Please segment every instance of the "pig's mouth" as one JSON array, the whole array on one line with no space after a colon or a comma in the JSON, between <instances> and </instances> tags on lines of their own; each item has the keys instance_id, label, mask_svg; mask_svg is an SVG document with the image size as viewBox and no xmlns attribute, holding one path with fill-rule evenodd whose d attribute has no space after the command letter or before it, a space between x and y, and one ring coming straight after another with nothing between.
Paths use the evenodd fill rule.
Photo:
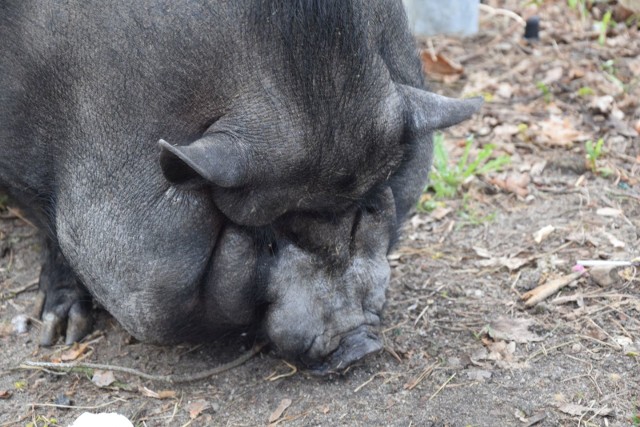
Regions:
<instances>
[{"instance_id":1,"label":"pig's mouth","mask_svg":"<svg viewBox=\"0 0 640 427\"><path fill-rule=\"evenodd\" d=\"M360 360L371 354L379 352L383 347L378 336L372 331L373 327L369 325L360 325L360 326L344 335L340 340L338 347L334 350L321 362L308 360L304 355L300 357L300 361L312 375L324 376L344 373L347 369ZM311 346L314 347L315 339Z\"/></svg>"}]
</instances>

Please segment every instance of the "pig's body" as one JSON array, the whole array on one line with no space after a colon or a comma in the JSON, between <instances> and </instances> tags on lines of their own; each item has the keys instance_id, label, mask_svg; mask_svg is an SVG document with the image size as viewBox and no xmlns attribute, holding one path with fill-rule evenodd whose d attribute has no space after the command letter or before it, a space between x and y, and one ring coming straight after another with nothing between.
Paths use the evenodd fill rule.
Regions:
<instances>
[{"instance_id":1,"label":"pig's body","mask_svg":"<svg viewBox=\"0 0 640 427\"><path fill-rule=\"evenodd\" d=\"M205 338L222 331L262 322L265 333L282 353L322 371L341 368L380 347L373 331L379 320L389 273L386 256L401 219L422 189L430 161L432 130L458 122L472 113L478 102L449 100L421 91L421 75L400 1L260 0L62 2L7 0L0 7L0 183L47 235L48 254L41 277L44 322L43 344L53 342L56 329L68 319L67 342L81 338L90 328L90 299L87 291L136 337L156 343Z\"/></svg>"}]
</instances>

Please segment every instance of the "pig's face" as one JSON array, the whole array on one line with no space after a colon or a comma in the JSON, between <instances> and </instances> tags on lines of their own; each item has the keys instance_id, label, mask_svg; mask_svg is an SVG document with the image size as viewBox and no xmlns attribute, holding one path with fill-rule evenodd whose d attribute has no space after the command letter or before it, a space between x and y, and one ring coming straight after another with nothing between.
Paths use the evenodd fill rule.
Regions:
<instances>
[{"instance_id":1,"label":"pig's face","mask_svg":"<svg viewBox=\"0 0 640 427\"><path fill-rule=\"evenodd\" d=\"M309 214L297 214L287 215L276 223L277 244L276 259L269 275L267 293L269 305L264 326L270 339L281 353L319 373L335 372L343 369L364 356L380 349L381 345L374 331L380 321L390 270L386 257L392 235L395 231L395 212L392 191L387 187L379 190L362 203L343 212L329 215Z\"/></svg>"}]
</instances>

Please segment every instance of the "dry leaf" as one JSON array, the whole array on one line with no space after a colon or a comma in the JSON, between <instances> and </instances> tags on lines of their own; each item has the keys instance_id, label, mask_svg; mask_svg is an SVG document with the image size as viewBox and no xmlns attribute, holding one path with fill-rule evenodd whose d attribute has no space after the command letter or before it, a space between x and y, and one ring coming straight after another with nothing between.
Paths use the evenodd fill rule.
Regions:
<instances>
[{"instance_id":1,"label":"dry leaf","mask_svg":"<svg viewBox=\"0 0 640 427\"><path fill-rule=\"evenodd\" d=\"M591 412L599 416L607 416L612 413L612 410L606 406L603 408L598 409L581 405L567 403L559 406L558 409L562 412L570 415L577 416L583 416Z\"/></svg>"},{"instance_id":2,"label":"dry leaf","mask_svg":"<svg viewBox=\"0 0 640 427\"><path fill-rule=\"evenodd\" d=\"M517 173L513 172L499 177L492 177L488 179L489 183L494 185L507 192L513 193L521 197L526 197L529 192L527 188L530 182L530 176L525 173Z\"/></svg>"},{"instance_id":3,"label":"dry leaf","mask_svg":"<svg viewBox=\"0 0 640 427\"><path fill-rule=\"evenodd\" d=\"M197 418L208 406L208 402L202 399L189 403L185 408L188 413L190 418L193 419Z\"/></svg>"},{"instance_id":4,"label":"dry leaf","mask_svg":"<svg viewBox=\"0 0 640 427\"><path fill-rule=\"evenodd\" d=\"M84 354L88 347L88 343L79 344L79 343L75 342L69 350L65 351L60 357L61 360L65 362L72 361L77 359Z\"/></svg>"},{"instance_id":5,"label":"dry leaf","mask_svg":"<svg viewBox=\"0 0 640 427\"><path fill-rule=\"evenodd\" d=\"M487 379L491 378L492 374L490 371L479 369L467 369L466 372L468 378L473 381L483 381Z\"/></svg>"},{"instance_id":6,"label":"dry leaf","mask_svg":"<svg viewBox=\"0 0 640 427\"><path fill-rule=\"evenodd\" d=\"M156 392L151 390L146 387L139 387L138 389L140 393L144 396L153 398L158 399L169 399L176 398L177 394L175 391L169 390L164 390Z\"/></svg>"},{"instance_id":7,"label":"dry leaf","mask_svg":"<svg viewBox=\"0 0 640 427\"><path fill-rule=\"evenodd\" d=\"M441 54L436 54L432 56L430 51L426 50L423 50L420 55L424 73L429 75L437 79L445 79L448 81L457 80L464 70L461 65Z\"/></svg>"},{"instance_id":8,"label":"dry leaf","mask_svg":"<svg viewBox=\"0 0 640 427\"><path fill-rule=\"evenodd\" d=\"M9 391L5 390L0 390L0 399L4 400L9 399L12 395L13 394Z\"/></svg>"},{"instance_id":9,"label":"dry leaf","mask_svg":"<svg viewBox=\"0 0 640 427\"><path fill-rule=\"evenodd\" d=\"M535 232L533 238L534 236L534 241L538 244L539 244L544 240L552 233L556 230L555 229L552 225L548 225Z\"/></svg>"},{"instance_id":10,"label":"dry leaf","mask_svg":"<svg viewBox=\"0 0 640 427\"><path fill-rule=\"evenodd\" d=\"M279 405L269 417L269 424L273 423L282 417L282 416L292 403L292 399L283 399L280 403Z\"/></svg>"},{"instance_id":11,"label":"dry leaf","mask_svg":"<svg viewBox=\"0 0 640 427\"><path fill-rule=\"evenodd\" d=\"M443 219L444 218L452 212L453 212L453 209L439 206L434 209L434 210L430 212L430 216L434 219L438 221Z\"/></svg>"},{"instance_id":12,"label":"dry leaf","mask_svg":"<svg viewBox=\"0 0 640 427\"><path fill-rule=\"evenodd\" d=\"M554 83L558 81L563 77L564 73L564 71L562 67L556 67L547 71L547 72L542 82L547 85Z\"/></svg>"},{"instance_id":13,"label":"dry leaf","mask_svg":"<svg viewBox=\"0 0 640 427\"><path fill-rule=\"evenodd\" d=\"M511 258L503 257L493 258L477 262L476 265L483 268L505 267L512 271L517 271L525 265L531 262L534 258L521 258L515 257Z\"/></svg>"},{"instance_id":14,"label":"dry leaf","mask_svg":"<svg viewBox=\"0 0 640 427\"><path fill-rule=\"evenodd\" d=\"M599 97L595 97L590 103L589 107L596 112L606 115L610 114L612 111L614 103L614 98L610 95L606 95Z\"/></svg>"},{"instance_id":15,"label":"dry leaf","mask_svg":"<svg viewBox=\"0 0 640 427\"><path fill-rule=\"evenodd\" d=\"M115 382L115 377L112 371L95 370L93 376L91 380L93 383L99 387L107 387Z\"/></svg>"},{"instance_id":16,"label":"dry leaf","mask_svg":"<svg viewBox=\"0 0 640 427\"><path fill-rule=\"evenodd\" d=\"M529 331L529 327L535 324L534 320L530 319L522 319L506 317L502 316L492 322L483 328L483 332L488 334L493 340L502 340L519 343L524 343L542 341L543 338Z\"/></svg>"},{"instance_id":17,"label":"dry leaf","mask_svg":"<svg viewBox=\"0 0 640 427\"><path fill-rule=\"evenodd\" d=\"M476 254L477 255L482 258L491 258L492 256L490 252L487 249L480 247L475 246L472 248Z\"/></svg>"},{"instance_id":18,"label":"dry leaf","mask_svg":"<svg viewBox=\"0 0 640 427\"><path fill-rule=\"evenodd\" d=\"M576 130L568 119L562 119L553 115L551 118L540 123L541 130L539 136L542 142L551 146L564 147L572 147L575 141L583 141L588 139L588 136L577 130Z\"/></svg>"},{"instance_id":19,"label":"dry leaf","mask_svg":"<svg viewBox=\"0 0 640 427\"><path fill-rule=\"evenodd\" d=\"M11 334L14 330L13 325L7 322L4 322L0 323L0 338L11 335Z\"/></svg>"}]
</instances>

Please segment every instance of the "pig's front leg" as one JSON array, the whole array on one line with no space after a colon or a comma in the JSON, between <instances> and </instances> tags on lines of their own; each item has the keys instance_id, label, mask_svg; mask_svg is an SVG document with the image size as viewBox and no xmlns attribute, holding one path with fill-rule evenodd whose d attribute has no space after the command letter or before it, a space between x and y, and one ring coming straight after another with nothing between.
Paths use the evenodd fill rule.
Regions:
<instances>
[{"instance_id":1,"label":"pig's front leg","mask_svg":"<svg viewBox=\"0 0 640 427\"><path fill-rule=\"evenodd\" d=\"M92 314L92 299L85 287L77 278L56 244L51 239L47 238L44 262L42 268L39 281L39 295L36 309L43 322L40 339L40 345L47 346L54 344L58 336L64 333L65 339L65 344L69 345L81 339L90 332L93 323Z\"/></svg>"}]
</instances>

